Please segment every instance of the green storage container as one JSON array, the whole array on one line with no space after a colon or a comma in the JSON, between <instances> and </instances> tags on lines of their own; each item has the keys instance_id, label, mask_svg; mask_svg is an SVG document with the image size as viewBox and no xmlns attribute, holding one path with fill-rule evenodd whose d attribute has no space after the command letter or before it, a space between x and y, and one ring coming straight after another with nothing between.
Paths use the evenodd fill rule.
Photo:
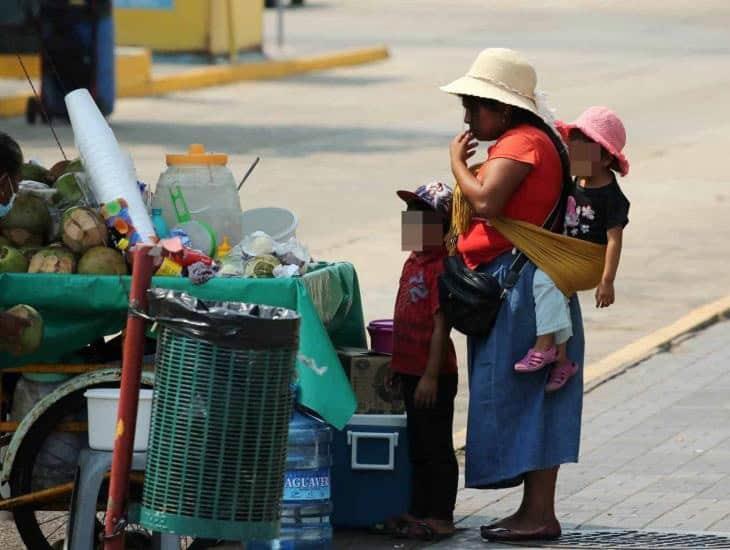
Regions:
<instances>
[{"instance_id":1,"label":"green storage container","mask_svg":"<svg viewBox=\"0 0 730 550\"><path fill-rule=\"evenodd\" d=\"M277 538L278 534L292 396L290 386L293 378L298 346L299 318L295 312L286 309L227 302L206 302L175 291L152 289L150 293L150 313L162 326L158 344L152 418L140 522L151 530L204 538L245 541Z\"/></svg>"}]
</instances>

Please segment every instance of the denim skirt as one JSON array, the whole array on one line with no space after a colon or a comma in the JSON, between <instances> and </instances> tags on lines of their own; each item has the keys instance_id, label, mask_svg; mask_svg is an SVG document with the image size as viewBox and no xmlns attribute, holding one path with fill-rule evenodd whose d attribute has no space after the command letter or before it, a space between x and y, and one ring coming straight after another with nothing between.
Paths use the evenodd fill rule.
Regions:
<instances>
[{"instance_id":1,"label":"denim skirt","mask_svg":"<svg viewBox=\"0 0 730 550\"><path fill-rule=\"evenodd\" d=\"M473 488L502 488L520 485L526 472L550 468L565 463L578 462L581 422L583 387L584 338L582 319L577 295L569 301L574 334L568 343L568 357L582 367L558 392L546 394L544 390L549 372L549 367L534 373L516 373L513 366L534 344L536 337L535 306L533 296L533 279L536 267L528 262L524 267L517 283L505 298L493 329L488 337L472 337L468 339L469 402L465 470L466 486ZM479 270L490 273L502 281L515 257L507 252Z\"/></svg>"}]
</instances>

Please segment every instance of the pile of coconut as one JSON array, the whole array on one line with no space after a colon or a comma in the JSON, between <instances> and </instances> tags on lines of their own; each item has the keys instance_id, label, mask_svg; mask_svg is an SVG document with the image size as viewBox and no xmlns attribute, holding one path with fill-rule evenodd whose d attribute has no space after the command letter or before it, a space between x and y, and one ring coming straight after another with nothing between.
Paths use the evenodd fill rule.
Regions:
<instances>
[{"instance_id":1,"label":"pile of coconut","mask_svg":"<svg viewBox=\"0 0 730 550\"><path fill-rule=\"evenodd\" d=\"M121 275L129 273L124 256L114 248L109 247L108 229L97 208L93 208L85 182L86 176L79 161L63 161L48 170L36 164L26 164L23 168L23 181L10 213L0 220L0 273L70 273L105 275Z\"/></svg>"}]
</instances>

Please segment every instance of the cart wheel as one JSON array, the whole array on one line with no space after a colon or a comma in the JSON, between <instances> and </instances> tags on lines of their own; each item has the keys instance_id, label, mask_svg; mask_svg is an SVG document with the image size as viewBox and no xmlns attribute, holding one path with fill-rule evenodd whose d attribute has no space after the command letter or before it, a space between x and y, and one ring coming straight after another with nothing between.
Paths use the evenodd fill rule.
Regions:
<instances>
[{"instance_id":1,"label":"cart wheel","mask_svg":"<svg viewBox=\"0 0 730 550\"><path fill-rule=\"evenodd\" d=\"M12 496L18 496L53 486L73 481L76 468L76 460L72 449L67 452L55 452L60 448L49 450L45 445L59 446L57 438L61 433L54 434L54 429L60 422L86 420L86 401L83 394L88 388L84 388L62 398L46 410L33 424L20 444L11 472L9 482ZM27 548L35 550L55 550L63 547L69 515L71 495L67 494L53 502L45 502L37 506L29 505L12 509L16 527ZM136 549L151 548L151 534L139 526L129 525L126 538L127 547ZM104 523L104 512L108 491L108 482L102 485L99 497L99 513L97 517L97 529L101 534ZM195 546L196 541L186 538L181 544L182 549L203 548L207 546ZM130 496L138 500L141 495L141 485L130 487ZM48 479L49 465L44 463L44 456L53 458L53 479ZM87 445L87 434L77 434L83 446ZM110 384L101 384L93 387L110 387Z\"/></svg>"}]
</instances>

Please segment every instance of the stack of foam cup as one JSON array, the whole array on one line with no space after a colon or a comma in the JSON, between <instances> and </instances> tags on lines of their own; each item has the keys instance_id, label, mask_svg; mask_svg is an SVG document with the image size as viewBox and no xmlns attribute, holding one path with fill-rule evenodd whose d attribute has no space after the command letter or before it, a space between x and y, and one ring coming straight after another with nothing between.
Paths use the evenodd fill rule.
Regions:
<instances>
[{"instance_id":1,"label":"stack of foam cup","mask_svg":"<svg viewBox=\"0 0 730 550\"><path fill-rule=\"evenodd\" d=\"M100 203L105 203L122 198L126 200L132 223L144 242L149 242L155 235L154 226L146 208L136 180L134 167L130 157L121 150L112 130L99 110L87 89L77 89L67 95L65 100L75 139L84 167L89 176L93 193Z\"/></svg>"}]
</instances>

